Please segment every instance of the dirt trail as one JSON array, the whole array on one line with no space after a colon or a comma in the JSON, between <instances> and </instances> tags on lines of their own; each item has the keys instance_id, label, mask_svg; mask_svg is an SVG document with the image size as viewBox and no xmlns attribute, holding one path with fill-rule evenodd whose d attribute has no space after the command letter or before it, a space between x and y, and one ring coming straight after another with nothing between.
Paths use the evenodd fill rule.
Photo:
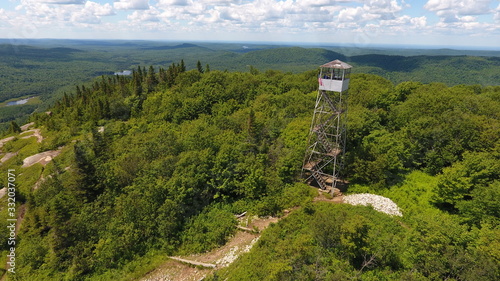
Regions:
<instances>
[{"instance_id":1,"label":"dirt trail","mask_svg":"<svg viewBox=\"0 0 500 281\"><path fill-rule=\"evenodd\" d=\"M248 252L260 237L260 233L272 223L276 223L281 219L276 217L262 218L250 218L247 216L239 216L240 226L235 235L223 246L206 253L180 257L172 257L161 265L141 278L140 281L199 281L204 279L205 277L221 268L229 266L233 262L242 254ZM331 197L323 192L318 192L318 196L314 198L314 201L326 201L334 203L342 203L342 196ZM293 210L284 210L285 217ZM191 261L191 265L187 264ZM214 269L211 265L215 265Z\"/></svg>"},{"instance_id":2,"label":"dirt trail","mask_svg":"<svg viewBox=\"0 0 500 281\"><path fill-rule=\"evenodd\" d=\"M220 268L228 266L238 258L242 254L250 251L251 247L256 243L260 236L260 232L266 228L272 223L278 222L279 218L272 217L268 218L252 218L250 223L246 227L252 229L255 227L258 232L252 233L245 231L238 230L234 236L223 246L206 253L180 257L176 257L167 261L159 267L155 269L142 278L141 281L195 281L202 280L204 277ZM205 265L204 268L188 264L186 263L193 260L194 264ZM239 221L247 221L248 217L242 217ZM214 264L214 268L210 267Z\"/></svg>"}]
</instances>

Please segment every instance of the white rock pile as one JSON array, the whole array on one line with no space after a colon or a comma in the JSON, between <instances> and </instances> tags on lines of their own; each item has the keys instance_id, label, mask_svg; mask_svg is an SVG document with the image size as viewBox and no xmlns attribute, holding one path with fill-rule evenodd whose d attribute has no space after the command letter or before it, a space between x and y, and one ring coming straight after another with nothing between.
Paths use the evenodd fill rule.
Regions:
<instances>
[{"instance_id":1,"label":"white rock pile","mask_svg":"<svg viewBox=\"0 0 500 281\"><path fill-rule=\"evenodd\" d=\"M250 242L251 243L240 249L240 247L236 246L232 247L228 253L223 257L215 262L215 264L219 267L224 267L228 266L232 263L238 258L241 253L245 253L249 252L256 242L259 240L260 236L255 238Z\"/></svg>"},{"instance_id":2,"label":"white rock pile","mask_svg":"<svg viewBox=\"0 0 500 281\"><path fill-rule=\"evenodd\" d=\"M398 206L390 199L382 196L371 194L365 193L360 194L356 194L348 195L343 198L343 202L348 204L355 205L371 206L377 211L385 213L394 216L403 216Z\"/></svg>"}]
</instances>

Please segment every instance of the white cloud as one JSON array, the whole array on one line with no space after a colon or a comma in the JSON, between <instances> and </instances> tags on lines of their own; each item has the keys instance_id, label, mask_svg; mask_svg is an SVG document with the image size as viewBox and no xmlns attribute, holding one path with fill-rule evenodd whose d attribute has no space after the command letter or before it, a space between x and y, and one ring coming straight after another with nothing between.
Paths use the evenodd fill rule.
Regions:
<instances>
[{"instance_id":1,"label":"white cloud","mask_svg":"<svg viewBox=\"0 0 500 281\"><path fill-rule=\"evenodd\" d=\"M24 14L18 14L16 20L28 22L40 28L49 27L55 27L59 26L63 28L67 26L74 26L82 24L100 24L102 17L115 15L113 8L109 3L101 4L91 1L86 1L84 5L56 5L25 0L22 0L20 5L15 9L19 12L24 11Z\"/></svg>"},{"instance_id":2,"label":"white cloud","mask_svg":"<svg viewBox=\"0 0 500 281\"><path fill-rule=\"evenodd\" d=\"M346 23L351 22L356 24L356 26L362 26L370 22L381 20L389 20L397 18L398 13L402 11L403 7L399 5L397 1L393 0L367 0L363 6L353 7L348 7L340 11L338 15L338 21L342 23Z\"/></svg>"},{"instance_id":3,"label":"white cloud","mask_svg":"<svg viewBox=\"0 0 500 281\"><path fill-rule=\"evenodd\" d=\"M133 13L127 16L127 19L131 21L136 24L143 22L159 22L160 20L160 13L157 9L153 8L146 10L134 11Z\"/></svg>"},{"instance_id":4,"label":"white cloud","mask_svg":"<svg viewBox=\"0 0 500 281\"><path fill-rule=\"evenodd\" d=\"M372 43L381 41L382 37L389 35L395 37L411 34L442 35L479 32L497 34L500 30L500 6L494 9L493 2L498 0L431 0L421 1L399 0L90 0L11 0L20 3L15 10L0 10L0 28L6 29L28 23L49 35L57 28L64 30L69 34L76 29L85 30L86 34L109 31L136 36L158 32L158 39L173 33L182 34L183 38L199 36L209 38L214 34L235 34L243 39L248 33L253 35L249 40L264 38L271 40L302 34L296 41L316 36L319 41L347 38L351 41ZM427 14L435 14L441 19L436 24L433 16ZM119 16L115 16L117 11L121 10Z\"/></svg>"},{"instance_id":5,"label":"white cloud","mask_svg":"<svg viewBox=\"0 0 500 281\"><path fill-rule=\"evenodd\" d=\"M233 4L240 4L241 2L241 0L201 0L200 2L204 3L205 4L212 5L223 6Z\"/></svg>"},{"instance_id":6,"label":"white cloud","mask_svg":"<svg viewBox=\"0 0 500 281\"><path fill-rule=\"evenodd\" d=\"M0 26L9 26L9 18L8 14L5 9L0 8Z\"/></svg>"},{"instance_id":7,"label":"white cloud","mask_svg":"<svg viewBox=\"0 0 500 281\"><path fill-rule=\"evenodd\" d=\"M421 28L425 28L427 24L427 18L424 16L416 18L413 18L407 15L406 15L390 20L384 20L380 21L380 26L388 26L398 30L417 29Z\"/></svg>"},{"instance_id":8,"label":"white cloud","mask_svg":"<svg viewBox=\"0 0 500 281\"><path fill-rule=\"evenodd\" d=\"M378 14L383 19L394 18L394 15L399 12L403 9L401 5L399 5L397 1L393 0L371 0L366 4L364 5L364 9L368 12L372 14Z\"/></svg>"},{"instance_id":9,"label":"white cloud","mask_svg":"<svg viewBox=\"0 0 500 281\"><path fill-rule=\"evenodd\" d=\"M424 8L430 11L435 12L438 16L442 16L444 17L454 15L452 16L475 15L488 14L492 12L490 5L493 2L490 0L429 0L424 6Z\"/></svg>"},{"instance_id":10,"label":"white cloud","mask_svg":"<svg viewBox=\"0 0 500 281\"><path fill-rule=\"evenodd\" d=\"M187 28L202 30L240 30L258 32L278 32L291 33L296 32L337 31L341 29L361 30L368 24L383 20L395 20L403 10L404 2L393 0L286 0L282 1L272 0L256 0L252 1L236 0L158 0L156 7L164 12L161 14L172 22L177 21L188 23ZM425 25L421 19L413 22L409 16L408 25L414 24Z\"/></svg>"},{"instance_id":11,"label":"white cloud","mask_svg":"<svg viewBox=\"0 0 500 281\"><path fill-rule=\"evenodd\" d=\"M480 34L486 32L484 31L497 33L500 29L498 22L497 23L482 21L480 22L476 16L492 14L494 19L500 20L498 9L496 11L490 7L493 1L491 0L429 0L424 6L424 8L434 13L440 18L440 22L435 25L436 31L456 33L473 34L475 33Z\"/></svg>"},{"instance_id":12,"label":"white cloud","mask_svg":"<svg viewBox=\"0 0 500 281\"><path fill-rule=\"evenodd\" d=\"M338 21L341 22L352 22L354 23L362 20L364 13L364 9L361 7L357 7L353 8L346 8L340 11L338 17Z\"/></svg>"},{"instance_id":13,"label":"white cloud","mask_svg":"<svg viewBox=\"0 0 500 281\"><path fill-rule=\"evenodd\" d=\"M302 1L297 1L301 6L316 7L335 6L336 6L342 3L361 2L365 2L362 0L357 1L351 0L300 0Z\"/></svg>"},{"instance_id":14,"label":"white cloud","mask_svg":"<svg viewBox=\"0 0 500 281\"><path fill-rule=\"evenodd\" d=\"M108 3L102 5L98 3L90 1L87 1L85 4L83 9L78 9L67 11L70 15L68 20L74 24L97 24L101 23L101 17L106 16L111 16L115 14L112 6Z\"/></svg>"},{"instance_id":15,"label":"white cloud","mask_svg":"<svg viewBox=\"0 0 500 281\"><path fill-rule=\"evenodd\" d=\"M115 9L124 10L145 10L149 9L149 0L119 0L114 2L114 7Z\"/></svg>"},{"instance_id":16,"label":"white cloud","mask_svg":"<svg viewBox=\"0 0 500 281\"><path fill-rule=\"evenodd\" d=\"M34 2L50 4L83 4L87 1L85 0L34 0Z\"/></svg>"},{"instance_id":17,"label":"white cloud","mask_svg":"<svg viewBox=\"0 0 500 281\"><path fill-rule=\"evenodd\" d=\"M170 6L186 6L191 5L194 3L190 0L158 0L159 4L159 6L167 7Z\"/></svg>"},{"instance_id":18,"label":"white cloud","mask_svg":"<svg viewBox=\"0 0 500 281\"><path fill-rule=\"evenodd\" d=\"M85 5L84 10L89 12L95 16L101 17L102 16L110 16L115 15L115 13L112 6L108 3L102 5L98 3L90 1L89 1L85 3Z\"/></svg>"},{"instance_id":19,"label":"white cloud","mask_svg":"<svg viewBox=\"0 0 500 281\"><path fill-rule=\"evenodd\" d=\"M500 23L500 3L499 5L495 10L494 19L498 22Z\"/></svg>"}]
</instances>

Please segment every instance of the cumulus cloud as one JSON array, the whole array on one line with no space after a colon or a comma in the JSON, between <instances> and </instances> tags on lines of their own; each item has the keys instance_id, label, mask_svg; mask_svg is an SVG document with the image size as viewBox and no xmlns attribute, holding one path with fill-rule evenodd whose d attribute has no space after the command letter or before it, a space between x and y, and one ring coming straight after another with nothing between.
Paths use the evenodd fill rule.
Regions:
<instances>
[{"instance_id":1,"label":"cumulus cloud","mask_svg":"<svg viewBox=\"0 0 500 281\"><path fill-rule=\"evenodd\" d=\"M440 32L448 34L454 31L481 29L485 32L498 32L500 23L500 6L494 8L493 3L497 0L427 0L422 2L405 0L98 0L17 0L20 4L15 11L7 11L15 15L7 17L5 11L0 11L0 19L4 18L3 27L12 22L31 22L40 28L58 25L62 28L81 27L90 27L94 30L153 31L175 31L184 34L195 34L230 33L275 34L280 37L287 34L310 33L332 34L329 38L338 38L341 33L361 37L363 42L372 40L381 34L397 35L407 32ZM441 20L437 23L423 14L416 17L410 14L407 10L423 8L425 12L437 15ZM126 19L113 17L119 9ZM491 15L486 21L484 15Z\"/></svg>"},{"instance_id":2,"label":"cumulus cloud","mask_svg":"<svg viewBox=\"0 0 500 281\"><path fill-rule=\"evenodd\" d=\"M285 32L306 31L313 32L344 28L354 30L360 30L369 24L373 25L382 20L388 21L397 19L407 5L403 1L389 0L288 0L281 1L273 0L255 0L251 1L239 0L157 0L156 8L163 11L162 15L172 21L185 21L192 27L201 27L207 26L212 29L227 29L238 28L242 30L251 30L255 32L267 32L274 29ZM426 23L420 19L413 23L409 17L407 24L419 27Z\"/></svg>"},{"instance_id":3,"label":"cumulus cloud","mask_svg":"<svg viewBox=\"0 0 500 281\"><path fill-rule=\"evenodd\" d=\"M4 9L0 8L0 26L7 26L8 24L8 22L9 18L7 13Z\"/></svg>"},{"instance_id":4,"label":"cumulus cloud","mask_svg":"<svg viewBox=\"0 0 500 281\"><path fill-rule=\"evenodd\" d=\"M114 8L121 10L145 10L149 9L149 0L119 0L114 2Z\"/></svg>"},{"instance_id":5,"label":"cumulus cloud","mask_svg":"<svg viewBox=\"0 0 500 281\"><path fill-rule=\"evenodd\" d=\"M495 10L494 19L498 22L500 22L500 3L499 5Z\"/></svg>"},{"instance_id":6,"label":"cumulus cloud","mask_svg":"<svg viewBox=\"0 0 500 281\"><path fill-rule=\"evenodd\" d=\"M146 10L134 11L133 13L127 16L127 19L135 23L148 22L159 22L160 20L160 13L157 9L153 8L152 8L148 10Z\"/></svg>"},{"instance_id":7,"label":"cumulus cloud","mask_svg":"<svg viewBox=\"0 0 500 281\"><path fill-rule=\"evenodd\" d=\"M74 23L93 24L97 24L101 23L101 17L114 15L115 13L112 6L108 3L102 5L95 2L89 1L85 3L83 10L77 10L69 11L70 15L70 22Z\"/></svg>"},{"instance_id":8,"label":"cumulus cloud","mask_svg":"<svg viewBox=\"0 0 500 281\"><path fill-rule=\"evenodd\" d=\"M240 4L241 2L241 0L202 0L199 2L205 3L203 4L214 5L221 6L233 4Z\"/></svg>"},{"instance_id":9,"label":"cumulus cloud","mask_svg":"<svg viewBox=\"0 0 500 281\"><path fill-rule=\"evenodd\" d=\"M389 20L397 18L399 12L403 11L403 7L394 0L367 0L363 6L353 7L348 7L340 11L338 15L338 21L342 23L353 22L359 25L365 23L377 20Z\"/></svg>"},{"instance_id":10,"label":"cumulus cloud","mask_svg":"<svg viewBox=\"0 0 500 281\"><path fill-rule=\"evenodd\" d=\"M187 6L193 4L192 1L188 0L158 0L159 4L159 6Z\"/></svg>"},{"instance_id":11,"label":"cumulus cloud","mask_svg":"<svg viewBox=\"0 0 500 281\"><path fill-rule=\"evenodd\" d=\"M114 10L110 3L101 4L91 1L87 1L82 5L54 5L56 1L52 1L50 4L34 1L22 0L20 5L15 9L25 11L25 15L18 15L17 20L29 22L38 27L73 26L81 24L100 24L102 17L115 15Z\"/></svg>"},{"instance_id":12,"label":"cumulus cloud","mask_svg":"<svg viewBox=\"0 0 500 281\"><path fill-rule=\"evenodd\" d=\"M113 7L108 3L104 3L106 4L102 5L98 3L90 1L89 1L85 3L85 5L84 10L94 15L99 17L106 16L110 16L115 15L115 14Z\"/></svg>"},{"instance_id":13,"label":"cumulus cloud","mask_svg":"<svg viewBox=\"0 0 500 281\"><path fill-rule=\"evenodd\" d=\"M474 15L479 15L493 13L489 5L493 2L490 0L429 0L424 6L424 8L432 12L434 12L439 16L445 18L451 18L459 16Z\"/></svg>"},{"instance_id":14,"label":"cumulus cloud","mask_svg":"<svg viewBox=\"0 0 500 281\"><path fill-rule=\"evenodd\" d=\"M424 8L434 13L440 18L440 22L435 25L437 31L441 30L445 32L450 32L457 33L461 32L470 34L487 32L498 32L500 29L498 22L500 17L497 10L491 8L492 0L429 0L424 6ZM497 24L491 22L479 21L477 16L488 15L493 15L493 18L497 20Z\"/></svg>"},{"instance_id":15,"label":"cumulus cloud","mask_svg":"<svg viewBox=\"0 0 500 281\"><path fill-rule=\"evenodd\" d=\"M394 19L388 20L381 20L377 28L388 28L392 31L403 32L407 30L422 29L427 26L427 19L425 16L419 17L414 18L407 15L402 16Z\"/></svg>"},{"instance_id":16,"label":"cumulus cloud","mask_svg":"<svg viewBox=\"0 0 500 281\"><path fill-rule=\"evenodd\" d=\"M61 5L68 4L83 4L87 1L85 0L35 0L34 2L44 3L49 4L63 4Z\"/></svg>"}]
</instances>

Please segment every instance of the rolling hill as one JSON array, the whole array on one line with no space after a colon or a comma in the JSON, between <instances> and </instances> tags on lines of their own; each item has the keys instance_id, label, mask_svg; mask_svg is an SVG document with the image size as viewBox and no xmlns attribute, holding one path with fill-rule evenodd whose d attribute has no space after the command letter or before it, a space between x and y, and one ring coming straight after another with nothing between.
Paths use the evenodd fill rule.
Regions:
<instances>
[{"instance_id":1,"label":"rolling hill","mask_svg":"<svg viewBox=\"0 0 500 281\"><path fill-rule=\"evenodd\" d=\"M317 69L319 65L337 58L354 65L353 72L377 74L396 84L401 82L410 80L424 83L439 82L452 86L462 84L498 85L500 80L500 58L481 56L430 56L426 55L404 56L404 50L374 50L375 54L347 56L336 51L347 49L331 48L312 48L272 45L227 43L191 43L135 41L27 40L23 41L26 45L14 45L3 39L4 44L0 45L0 112L2 120L23 122L32 109L21 109L14 115L1 104L3 102L31 96L38 96L42 102L38 107L38 111L42 110L78 85L89 82L100 75L110 75L115 72L142 66L166 67L183 59L187 69L195 69L198 61L204 66L209 65L211 70L222 70L248 72L251 66L260 71L275 70L296 73ZM3 122L0 126L0 131L7 126ZM424 49L423 53L433 53ZM497 54L493 51L486 54ZM416 53L412 49L409 54ZM21 117L18 112L24 112Z\"/></svg>"}]
</instances>

